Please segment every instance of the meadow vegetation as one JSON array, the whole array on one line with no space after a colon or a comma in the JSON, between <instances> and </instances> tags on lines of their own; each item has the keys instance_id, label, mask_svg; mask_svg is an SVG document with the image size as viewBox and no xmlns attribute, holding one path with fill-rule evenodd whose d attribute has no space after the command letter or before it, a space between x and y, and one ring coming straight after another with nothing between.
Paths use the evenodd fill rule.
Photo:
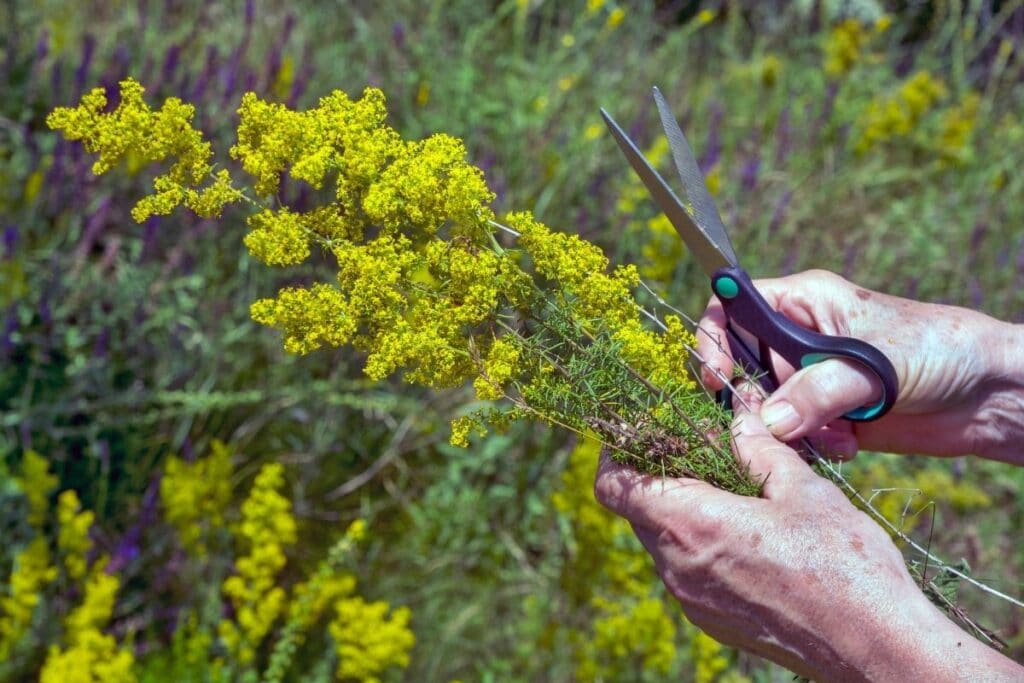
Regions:
<instances>
[{"instance_id":1,"label":"meadow vegetation","mask_svg":"<svg viewBox=\"0 0 1024 683\"><path fill-rule=\"evenodd\" d=\"M133 3L10 2L2 13L4 98L0 103L0 443L0 680L97 681L416 680L771 681L792 675L720 645L686 622L627 525L598 507L591 493L598 447L578 409L572 427L498 419L498 429L468 437L514 387L535 386L512 371L530 349L495 333L466 342L466 363L410 336L405 357L388 357L375 342L410 316L449 343L456 334L438 323L455 310L473 325L495 299L515 305L525 286L503 255L523 248L536 274L569 288L561 301L587 309L586 297L643 279L678 310L697 316L708 298L707 281L606 135L597 110L604 105L661 163L668 159L649 93L658 84L679 114L744 264L757 277L824 267L886 292L976 308L1024 323L1024 182L1019 171L1024 134L1024 2L897 3L516 1L428 3L139 2ZM1000 591L1021 597L1024 472L1000 464L863 454L841 471L897 527ZM348 164L353 184L377 145L410 144L410 163L366 203L376 247L390 233L392 251L337 245L351 227L299 220L298 213L348 196L323 182L316 112L360 102L376 123ZM97 86L110 101L165 111L146 131L174 133L160 150L129 138L138 117L90 149L49 129L49 112L87 100ZM362 327L339 331L337 304L310 283L339 281L362 293L410 249L394 226L414 222L421 254L394 271L435 298L389 317L379 298L361 302ZM593 348L660 350L644 375L670 393L692 388L667 336L660 340L623 314L594 337ZM1024 611L944 576L945 594L1000 638L1011 657L1024 658ZM439 194L408 184L423 164L462 169L437 215L400 215L400 208ZM290 146L308 145L305 164L260 142L270 124L288 127ZM441 223L452 231L445 251L425 247ZM312 326L294 311L321 311L324 326ZM63 132L87 122L63 109ZM522 242L493 227L492 219L515 226ZM467 271L501 292L473 290ZM228 178L245 179L253 190L243 197ZM568 338L554 314L537 318ZM183 134L183 120L206 136ZM640 289L639 305L658 308Z\"/></svg>"}]
</instances>

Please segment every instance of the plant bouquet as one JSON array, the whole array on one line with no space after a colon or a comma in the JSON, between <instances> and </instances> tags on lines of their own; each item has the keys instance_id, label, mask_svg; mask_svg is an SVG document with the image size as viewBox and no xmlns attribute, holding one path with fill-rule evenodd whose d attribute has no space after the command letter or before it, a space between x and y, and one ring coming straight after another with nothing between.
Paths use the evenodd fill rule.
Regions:
<instances>
[{"instance_id":1,"label":"plant bouquet","mask_svg":"<svg viewBox=\"0 0 1024 683\"><path fill-rule=\"evenodd\" d=\"M442 133L411 142L387 125L383 92L369 87L358 100L336 90L308 111L296 111L246 93L240 105L237 142L229 152L252 181L244 184L226 168L215 170L212 147L192 125L193 107L173 97L154 110L144 101L142 85L131 79L123 81L115 104L101 87L85 95L77 107L55 109L47 123L98 156L92 170L99 175L120 164L171 163L153 179L154 193L139 200L131 213L137 222L184 206L202 217L220 216L226 205L238 203L248 209L246 246L253 257L272 267L295 267L315 257L327 257L338 270L335 282L310 281L282 287L276 297L257 300L251 306L252 319L281 331L286 351L303 355L323 347L349 346L365 355L365 375L379 381L400 373L405 381L441 390L471 383L482 406L452 420L451 443L466 447L470 436L526 418L596 435L617 459L647 472L696 477L733 492L756 496L760 487L728 450L725 414L689 376L686 363L696 341L677 315L659 316L641 307L633 293L641 283L633 265L611 268L601 249L577 236L554 232L525 211L497 218L489 205L495 199L480 170L468 163L462 141ZM324 199L317 207L301 212L278 199L283 183L302 182Z\"/></svg>"}]
</instances>

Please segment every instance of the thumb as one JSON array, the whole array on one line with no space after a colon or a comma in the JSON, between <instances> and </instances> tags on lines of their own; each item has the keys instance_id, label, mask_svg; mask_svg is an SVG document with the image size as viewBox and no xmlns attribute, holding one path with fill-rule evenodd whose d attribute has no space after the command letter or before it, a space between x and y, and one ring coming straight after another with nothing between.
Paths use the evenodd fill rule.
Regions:
<instances>
[{"instance_id":1,"label":"thumb","mask_svg":"<svg viewBox=\"0 0 1024 683\"><path fill-rule=\"evenodd\" d=\"M794 374L764 402L760 415L765 424L774 436L783 441L791 441L811 434L835 419L856 408L869 404L881 396L881 386L874 374L857 362L844 359L830 358L802 369Z\"/></svg>"}]
</instances>

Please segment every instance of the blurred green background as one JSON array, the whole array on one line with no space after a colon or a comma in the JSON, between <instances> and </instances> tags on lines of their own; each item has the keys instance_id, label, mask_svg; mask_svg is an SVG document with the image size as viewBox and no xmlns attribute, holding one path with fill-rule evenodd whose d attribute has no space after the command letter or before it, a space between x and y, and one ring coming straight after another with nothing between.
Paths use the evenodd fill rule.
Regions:
<instances>
[{"instance_id":1,"label":"blurred green background","mask_svg":"<svg viewBox=\"0 0 1024 683\"><path fill-rule=\"evenodd\" d=\"M602 514L591 499L594 449L540 425L521 425L462 450L448 447L446 420L473 399L469 393L427 394L408 385L370 383L351 351L287 356L275 334L249 321L248 306L291 279L250 260L243 247L244 223L230 213L216 222L179 213L136 226L128 212L149 185L147 173L122 169L94 179L87 154L45 128L46 112L130 75L144 83L151 105L173 95L196 105L196 121L222 157L232 142L238 103L247 90L301 109L337 88L357 96L367 84L384 89L394 127L409 139L443 131L462 138L497 194L495 210L530 209L548 225L595 240L616 262L632 262L676 306L696 317L709 296L702 274L650 202L603 128L597 109L606 107L657 158L664 157L649 88L658 84L680 116L745 265L756 278L822 267L891 294L978 308L1003 319L1024 321L1024 121L1024 2L980 1L615 2L598 0L311 2L152 0L74 3L5 1L0 9L0 232L0 654L0 680L32 680L77 643L68 619L90 594L67 558L82 556L93 571L117 577L116 598L92 624L131 656L122 680L273 680L273 660L286 680L331 680L338 671L341 616L319 615L285 657L285 616L268 627L249 662L234 658L217 635L241 617L221 589L247 551L239 524L257 472L269 461L284 464L283 496L298 533L273 581L292 606L317 567L357 580L360 597L409 608L416 641L405 662L378 656L385 681L790 680L791 674L719 646L687 624L625 526ZM1024 472L969 459L936 461L867 454L842 469L875 502L943 558L964 559L977 577L1014 596L1021 596ZM963 586L959 604L1007 642L1011 656L1024 657L1021 611ZM365 538L328 563L324 558L356 518L367 522ZM50 549L28 582L32 544ZM30 452L41 454L55 481L32 471ZM61 512L57 494L70 489L81 502ZM80 670L97 672L84 650L75 654ZM69 538L74 518L83 532L77 547ZM201 528L201 548L184 530ZM290 201L308 199L294 183Z\"/></svg>"}]
</instances>

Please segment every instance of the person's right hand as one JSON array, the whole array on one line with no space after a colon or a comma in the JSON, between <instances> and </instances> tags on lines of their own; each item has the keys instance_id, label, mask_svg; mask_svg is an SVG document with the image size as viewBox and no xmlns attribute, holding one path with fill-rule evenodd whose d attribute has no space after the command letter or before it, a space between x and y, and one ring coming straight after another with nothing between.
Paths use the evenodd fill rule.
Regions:
<instances>
[{"instance_id":1,"label":"person's right hand","mask_svg":"<svg viewBox=\"0 0 1024 683\"><path fill-rule=\"evenodd\" d=\"M1024 329L963 308L918 302L866 290L828 271L809 271L791 276L754 282L769 304L801 326L826 334L859 338L875 346L893 362L899 381L899 394L891 412L874 422L849 422L836 419L853 409L879 400L881 387L872 373L855 362L831 359L796 371L780 358L772 358L782 386L762 406L761 417L778 439L789 441L830 431L829 441L850 456L859 448L946 456L969 454L1024 464ZM720 302L712 297L698 328L698 351L704 363L702 378L709 390L720 390L734 367L724 332L726 320Z\"/></svg>"}]
</instances>

